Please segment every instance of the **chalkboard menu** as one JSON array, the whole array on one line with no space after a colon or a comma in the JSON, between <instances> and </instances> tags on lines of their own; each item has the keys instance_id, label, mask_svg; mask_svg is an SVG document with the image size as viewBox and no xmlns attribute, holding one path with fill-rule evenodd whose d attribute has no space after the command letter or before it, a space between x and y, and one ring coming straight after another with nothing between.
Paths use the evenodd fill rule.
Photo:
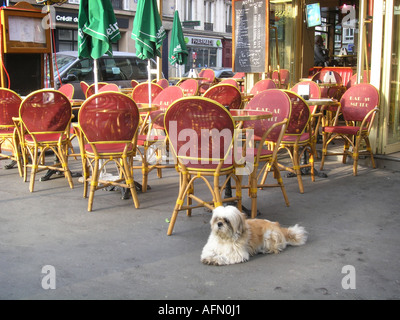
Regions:
<instances>
[{"instance_id":1,"label":"chalkboard menu","mask_svg":"<svg viewBox=\"0 0 400 320\"><path fill-rule=\"evenodd\" d=\"M259 73L268 72L269 44L269 0L233 0L233 43L233 72Z\"/></svg>"}]
</instances>

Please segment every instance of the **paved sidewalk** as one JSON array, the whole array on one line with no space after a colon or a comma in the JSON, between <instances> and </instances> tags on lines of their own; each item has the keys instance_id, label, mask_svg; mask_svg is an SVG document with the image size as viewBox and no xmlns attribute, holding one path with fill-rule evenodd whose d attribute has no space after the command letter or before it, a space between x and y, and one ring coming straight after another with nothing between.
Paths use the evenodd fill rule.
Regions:
<instances>
[{"instance_id":1,"label":"paved sidewalk","mask_svg":"<svg viewBox=\"0 0 400 320\"><path fill-rule=\"evenodd\" d=\"M246 263L224 267L206 266L200 262L201 251L208 238L210 213L197 208L189 219L182 211L176 221L173 236L165 236L178 191L178 176L174 169L163 170L164 178L158 179L155 172L151 172L149 183L152 189L145 194L139 193L140 209L135 209L131 200L121 200L119 192L98 191L95 196L93 213L87 212L87 199L82 198L83 185L74 177L75 187L72 191L63 177L44 182L36 181L34 194L29 192L27 183L23 183L16 169L8 170L0 169L0 299L176 299L180 300L217 299L400 299L400 220L398 200L400 187L400 172L360 167L358 177L352 177L352 165L343 165L337 161L327 161L325 168L328 178L317 178L313 184L308 176L303 177L305 193L299 194L296 178L284 178L291 207L286 207L280 190L276 188L258 192L258 205L262 218L280 222L284 227L298 223L309 231L309 240L303 247L289 247L279 255L258 255ZM42 287L50 284L45 266L54 266L56 288L46 290ZM80 161L71 160L72 171L80 171ZM354 289L344 289L341 283L355 285ZM251 206L248 197L244 192L244 205ZM135 176L139 182L142 175L138 171Z\"/></svg>"}]
</instances>

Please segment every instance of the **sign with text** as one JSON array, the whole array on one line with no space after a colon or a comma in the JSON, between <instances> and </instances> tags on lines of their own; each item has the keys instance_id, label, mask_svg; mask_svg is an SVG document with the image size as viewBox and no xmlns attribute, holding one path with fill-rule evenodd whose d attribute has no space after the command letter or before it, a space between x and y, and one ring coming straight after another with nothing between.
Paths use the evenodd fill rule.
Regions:
<instances>
[{"instance_id":1,"label":"sign with text","mask_svg":"<svg viewBox=\"0 0 400 320\"><path fill-rule=\"evenodd\" d=\"M233 46L232 55L233 53L233 68L234 72L258 73L268 72L269 58L269 1L259 0L233 0L233 25L234 27L232 32Z\"/></svg>"}]
</instances>

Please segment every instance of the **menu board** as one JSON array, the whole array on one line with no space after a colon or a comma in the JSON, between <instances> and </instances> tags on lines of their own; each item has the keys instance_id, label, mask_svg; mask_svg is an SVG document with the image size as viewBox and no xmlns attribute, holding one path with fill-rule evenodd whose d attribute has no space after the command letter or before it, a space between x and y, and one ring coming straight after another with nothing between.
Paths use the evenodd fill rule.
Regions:
<instances>
[{"instance_id":1,"label":"menu board","mask_svg":"<svg viewBox=\"0 0 400 320\"><path fill-rule=\"evenodd\" d=\"M234 26L232 34L233 42L233 68L234 72L258 73L268 72L269 44L269 1L263 0L233 0L233 24Z\"/></svg>"},{"instance_id":2,"label":"menu board","mask_svg":"<svg viewBox=\"0 0 400 320\"><path fill-rule=\"evenodd\" d=\"M44 29L42 25L43 21L47 14L40 11L34 11L10 9L4 8L1 13L2 26L2 30L4 42L3 51L5 53L51 53L50 38L50 29Z\"/></svg>"}]
</instances>

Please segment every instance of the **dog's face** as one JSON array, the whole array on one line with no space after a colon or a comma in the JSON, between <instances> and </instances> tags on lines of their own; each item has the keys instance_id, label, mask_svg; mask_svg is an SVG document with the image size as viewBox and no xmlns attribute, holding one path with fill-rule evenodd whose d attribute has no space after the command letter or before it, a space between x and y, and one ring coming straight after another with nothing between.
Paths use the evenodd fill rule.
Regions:
<instances>
[{"instance_id":1,"label":"dog's face","mask_svg":"<svg viewBox=\"0 0 400 320\"><path fill-rule=\"evenodd\" d=\"M236 207L232 206L227 206L225 207L221 206L214 209L211 221L210 221L212 232L219 237L223 239L230 239L239 237L245 230L245 218L244 214L239 211Z\"/></svg>"}]
</instances>

